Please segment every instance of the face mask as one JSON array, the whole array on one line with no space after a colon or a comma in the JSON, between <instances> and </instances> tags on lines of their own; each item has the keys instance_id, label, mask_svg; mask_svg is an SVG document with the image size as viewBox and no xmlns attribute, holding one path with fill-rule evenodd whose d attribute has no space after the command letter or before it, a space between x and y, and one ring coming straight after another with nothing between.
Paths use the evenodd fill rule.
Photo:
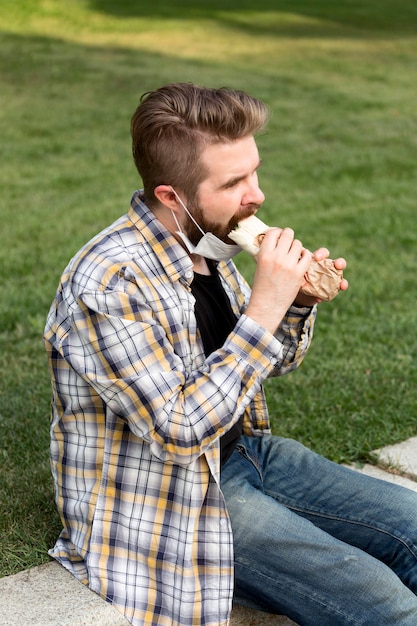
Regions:
<instances>
[{"instance_id":1,"label":"face mask","mask_svg":"<svg viewBox=\"0 0 417 626\"><path fill-rule=\"evenodd\" d=\"M180 225L174 212L172 214L178 228L176 234L180 237L190 254L195 254L216 261L227 261L237 254L243 249L239 246L225 243L212 233L210 232L205 233L191 214L172 186L171 188L174 194L188 215L203 235L198 243L195 247L182 230Z\"/></svg>"}]
</instances>

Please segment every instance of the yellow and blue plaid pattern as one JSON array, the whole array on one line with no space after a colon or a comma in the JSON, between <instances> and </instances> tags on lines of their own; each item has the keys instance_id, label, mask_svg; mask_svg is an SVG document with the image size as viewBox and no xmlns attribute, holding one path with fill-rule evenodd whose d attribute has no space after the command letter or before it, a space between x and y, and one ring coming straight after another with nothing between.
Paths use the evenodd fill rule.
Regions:
<instances>
[{"instance_id":1,"label":"yellow and blue plaid pattern","mask_svg":"<svg viewBox=\"0 0 417 626\"><path fill-rule=\"evenodd\" d=\"M94 238L74 257L64 273L48 317L45 334L53 391L51 427L51 462L63 530L50 554L93 590L115 605L135 625L157 626L227 625L233 591L233 549L231 529L219 485L219 437L245 413L244 432L259 436L270 427L261 383L270 375L279 375L298 367L311 341L315 311L292 308L274 337L243 314L251 291L232 262L218 264L221 278L239 321L221 349L205 358L194 314L194 300L189 287L193 276L191 259L145 206L140 192L134 193L130 212Z\"/></svg>"}]
</instances>

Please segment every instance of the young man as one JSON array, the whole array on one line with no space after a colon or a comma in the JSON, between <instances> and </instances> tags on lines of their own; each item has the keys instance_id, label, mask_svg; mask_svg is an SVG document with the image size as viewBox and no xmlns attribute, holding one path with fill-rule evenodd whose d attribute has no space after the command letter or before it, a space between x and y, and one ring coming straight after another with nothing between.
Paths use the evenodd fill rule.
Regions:
<instances>
[{"instance_id":1,"label":"young man","mask_svg":"<svg viewBox=\"0 0 417 626\"><path fill-rule=\"evenodd\" d=\"M317 302L298 293L312 258L290 228L268 230L260 247L251 291L230 259L236 250L226 236L235 224L258 210L265 198L258 185L259 156L254 137L267 124L266 105L241 92L179 84L164 87L144 96L132 119L133 155L145 189L134 194L129 212L87 244L67 266L49 315L45 335L53 387L51 454L57 502L64 528L50 554L102 597L116 606L133 624L158 626L225 625L229 622L232 600L268 611L286 614L300 624L321 625L355 624L416 626L417 622L417 494L337 466L291 440L271 436L262 384L267 377L286 373L299 366L311 341ZM323 247L314 253L316 260L329 256ZM339 259L334 264L343 270L346 261Z\"/></svg>"}]
</instances>

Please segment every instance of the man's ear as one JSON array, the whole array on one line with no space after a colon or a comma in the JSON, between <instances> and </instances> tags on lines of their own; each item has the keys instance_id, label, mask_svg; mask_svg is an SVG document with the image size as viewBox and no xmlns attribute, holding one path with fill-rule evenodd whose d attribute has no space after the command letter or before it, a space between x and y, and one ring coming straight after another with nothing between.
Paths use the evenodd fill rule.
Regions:
<instances>
[{"instance_id":1,"label":"man's ear","mask_svg":"<svg viewBox=\"0 0 417 626\"><path fill-rule=\"evenodd\" d=\"M154 190L154 194L159 203L164 206L175 212L178 212L180 205L176 195L171 185L158 185Z\"/></svg>"}]
</instances>

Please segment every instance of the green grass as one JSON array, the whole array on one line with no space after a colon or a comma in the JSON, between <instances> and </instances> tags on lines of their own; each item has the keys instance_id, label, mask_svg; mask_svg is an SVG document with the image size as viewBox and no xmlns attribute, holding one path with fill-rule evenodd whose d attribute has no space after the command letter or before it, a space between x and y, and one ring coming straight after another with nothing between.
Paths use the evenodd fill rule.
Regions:
<instances>
[{"instance_id":1,"label":"green grass","mask_svg":"<svg viewBox=\"0 0 417 626\"><path fill-rule=\"evenodd\" d=\"M2 241L0 248L0 576L44 562L61 526L54 507L48 457L49 382L41 336L46 315L64 265L86 240L126 210L133 190L140 185L130 157L129 120L142 92L176 80L242 88L268 102L272 116L269 132L258 139L264 163L259 175L267 198L262 216L272 224L292 226L307 247L329 246L333 255L347 257L350 290L320 309L313 346L302 367L290 376L266 383L274 432L296 438L336 461L364 461L373 449L416 435L417 338L416 281L417 85L415 79L417 52L417 9L414 0L318 0L201 1L94 0L3 0L0 18L0 126L2 156L0 210ZM236 261L249 279L253 270L252 260L240 254Z\"/></svg>"}]
</instances>

